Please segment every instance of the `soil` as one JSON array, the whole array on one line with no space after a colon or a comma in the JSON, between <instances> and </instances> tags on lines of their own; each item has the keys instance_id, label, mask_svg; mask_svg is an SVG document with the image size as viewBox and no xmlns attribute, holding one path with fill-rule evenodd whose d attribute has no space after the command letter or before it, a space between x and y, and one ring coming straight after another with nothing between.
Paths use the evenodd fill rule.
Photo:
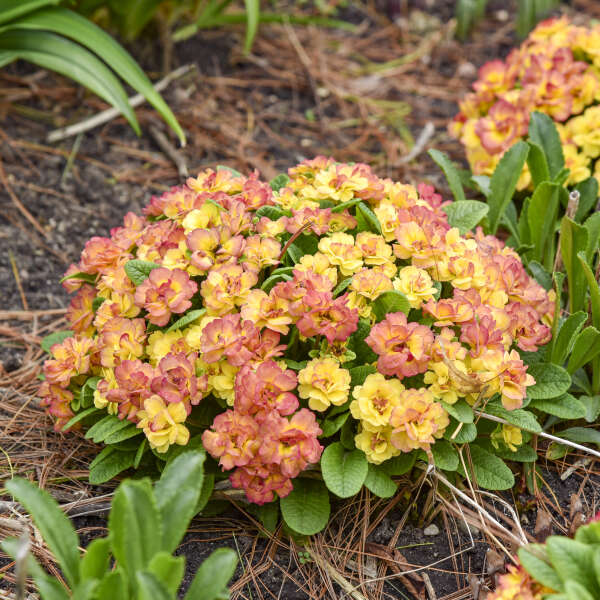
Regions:
<instances>
[{"instance_id":1,"label":"soil","mask_svg":"<svg viewBox=\"0 0 600 600\"><path fill-rule=\"evenodd\" d=\"M310 28L262 27L250 56L240 55L240 30L205 31L174 48L173 67L192 63L197 70L171 84L164 95L188 134L188 146L181 150L191 174L222 163L244 172L258 168L267 178L306 158L319 154L334 155L338 160L370 162L379 174L407 182L430 181L447 194L443 178L424 150L436 146L462 162L461 147L446 134L446 125L481 64L490 59L505 56L515 42L512 21L513 3L491 2L487 17L463 46L451 37L452 0L381 0L373 5L351 4L340 15L358 26L354 33ZM0 71L0 245L0 411L11 424L16 416L15 394L27 392L33 398L41 354L35 345L48 329L60 328L60 311L69 301L58 280L90 237L107 235L128 211L139 212L153 195L185 180L149 134L151 124L166 132L156 114L146 106L136 110L144 133L139 137L119 118L76 137L49 145L45 136L56 127L81 120L105 108L101 101L58 76L18 62ZM367 537L364 533L378 513L363 496L351 519L341 504L338 519L312 543L335 564L334 542L348 526L352 529L339 568L352 582L363 581L360 592L366 598L426 598L426 580L379 569L387 578L381 590L357 564L359 542L368 542L366 555L398 551L409 565L424 566L438 599L474 598L476 586L469 574L488 583L486 554L491 537L447 513L420 511L430 486L416 498L408 480L405 495ZM232 589L233 598L342 598L347 596L320 565L300 560L301 542L290 542L281 531L276 540L257 536L257 528L246 514L232 507L218 517L196 519L180 550L187 558L186 584L207 554L223 544L238 550L241 560ZM37 471L39 481L47 481L57 468L89 498L107 491L85 484L85 457L96 450L91 443L71 439L45 431L42 475L21 439L0 438L0 446L14 458L10 468L21 474ZM580 497L586 517L596 511L597 489L579 469L563 483L552 465L543 473L557 501L545 490L549 505L556 502L554 532L567 531L573 496ZM155 72L163 49L153 40L141 40L131 50L149 72ZM105 516L76 517L84 544L104 530ZM537 516L530 496L517 490L505 497L521 506L531 534ZM414 160L402 161L428 122L434 124L434 132ZM417 49L417 58L381 71L360 68L397 59ZM33 404L37 427L50 429L50 423ZM423 533L432 517L439 533L428 537ZM589 4L572 2L574 9Z\"/></svg>"}]
</instances>

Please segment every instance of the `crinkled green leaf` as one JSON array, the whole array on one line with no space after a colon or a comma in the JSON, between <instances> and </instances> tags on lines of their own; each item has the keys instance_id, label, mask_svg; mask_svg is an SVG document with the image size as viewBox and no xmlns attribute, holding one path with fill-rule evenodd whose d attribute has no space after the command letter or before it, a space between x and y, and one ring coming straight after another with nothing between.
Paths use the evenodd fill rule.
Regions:
<instances>
[{"instance_id":1,"label":"crinkled green leaf","mask_svg":"<svg viewBox=\"0 0 600 600\"><path fill-rule=\"evenodd\" d=\"M364 483L365 487L375 495L381 498L390 498L396 493L398 486L385 471L382 467L369 463L368 468L368 473Z\"/></svg>"},{"instance_id":2,"label":"crinkled green leaf","mask_svg":"<svg viewBox=\"0 0 600 600\"><path fill-rule=\"evenodd\" d=\"M555 568L549 562L545 547L541 544L529 544L518 549L518 557L526 571L538 582L554 590L560 591L564 588Z\"/></svg>"},{"instance_id":3,"label":"crinkled green leaf","mask_svg":"<svg viewBox=\"0 0 600 600\"><path fill-rule=\"evenodd\" d=\"M456 166L449 158L446 154L436 149L431 149L427 152L434 161L443 171L451 191L455 200L455 204L461 202L466 202L463 186Z\"/></svg>"},{"instance_id":4,"label":"crinkled green leaf","mask_svg":"<svg viewBox=\"0 0 600 600\"><path fill-rule=\"evenodd\" d=\"M571 385L571 378L568 372L563 368L557 365L549 363L537 363L529 366L528 373L534 377L536 384L527 388L527 395L532 399L540 399L555 398L566 393Z\"/></svg>"},{"instance_id":5,"label":"crinkled green leaf","mask_svg":"<svg viewBox=\"0 0 600 600\"><path fill-rule=\"evenodd\" d=\"M301 478L296 478L293 482L294 489L290 494L280 500L282 515L287 525L293 530L303 535L312 535L324 529L328 522L330 513L329 495L324 483L317 480Z\"/></svg>"},{"instance_id":6,"label":"crinkled green leaf","mask_svg":"<svg viewBox=\"0 0 600 600\"><path fill-rule=\"evenodd\" d=\"M556 398L532 400L529 406L530 407L563 419L568 419L575 420L586 416L586 408L579 398L576 398L570 394L565 394Z\"/></svg>"},{"instance_id":7,"label":"crinkled green leaf","mask_svg":"<svg viewBox=\"0 0 600 600\"><path fill-rule=\"evenodd\" d=\"M138 286L146 280L152 270L161 267L157 264L149 261L134 259L125 263L124 270L134 285Z\"/></svg>"},{"instance_id":8,"label":"crinkled green leaf","mask_svg":"<svg viewBox=\"0 0 600 600\"><path fill-rule=\"evenodd\" d=\"M515 484L514 476L509 468L502 459L488 452L482 448L476 445L471 445L470 448L471 461L476 482L481 487L488 490L504 490L512 488Z\"/></svg>"},{"instance_id":9,"label":"crinkled green leaf","mask_svg":"<svg viewBox=\"0 0 600 600\"><path fill-rule=\"evenodd\" d=\"M74 332L70 330L60 331L51 333L43 338L40 344L41 348L46 352L50 354L51 352L50 350L53 345L62 343L66 339L73 336Z\"/></svg>"},{"instance_id":10,"label":"crinkled green leaf","mask_svg":"<svg viewBox=\"0 0 600 600\"><path fill-rule=\"evenodd\" d=\"M357 449L347 452L344 447L339 441L326 447L321 457L321 470L323 479L329 490L340 497L345 498L355 495L359 492L366 478L368 471L368 464L365 455L362 451Z\"/></svg>"}]
</instances>

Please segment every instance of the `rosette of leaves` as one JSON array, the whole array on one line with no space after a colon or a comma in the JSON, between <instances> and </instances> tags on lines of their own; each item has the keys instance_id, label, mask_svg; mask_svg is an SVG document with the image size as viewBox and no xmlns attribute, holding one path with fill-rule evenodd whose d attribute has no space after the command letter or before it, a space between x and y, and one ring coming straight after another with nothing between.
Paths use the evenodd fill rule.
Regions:
<instances>
[{"instance_id":1,"label":"rosette of leaves","mask_svg":"<svg viewBox=\"0 0 600 600\"><path fill-rule=\"evenodd\" d=\"M63 0L1 0L0 5L0 68L18 59L22 59L65 76L84 86L120 111L139 136L140 126L120 79L125 82L146 98L176 134L181 143L185 145L185 135L171 110L140 67L126 50L110 36L92 22L73 11L60 5Z\"/></svg>"},{"instance_id":2,"label":"rosette of leaves","mask_svg":"<svg viewBox=\"0 0 600 600\"><path fill-rule=\"evenodd\" d=\"M26 509L60 567L65 583L44 571L32 554L27 554L27 540L14 538L3 540L2 549L16 561L23 582L26 575L32 577L42 600L65 600L72 598L91 600L173 600L182 597L186 600L220 600L228 597L227 585L234 573L237 563L237 555L233 550L222 548L212 553L198 569L185 595L178 595L185 571L185 557L173 555L198 507L203 483L204 451L187 450L167 463L159 480L153 486L148 479L126 480L115 491L108 522L108 536L92 540L82 555L79 550L80 540L74 528L55 500L46 492L25 479L15 477L6 483L6 489Z\"/></svg>"},{"instance_id":3,"label":"rosette of leaves","mask_svg":"<svg viewBox=\"0 0 600 600\"><path fill-rule=\"evenodd\" d=\"M554 535L547 538L544 544L529 544L519 549L518 556L521 564L533 579L545 588L544 598L560 600L591 600L600 597L600 522L594 518L590 523L580 526L577 530L573 539L564 536Z\"/></svg>"}]
</instances>

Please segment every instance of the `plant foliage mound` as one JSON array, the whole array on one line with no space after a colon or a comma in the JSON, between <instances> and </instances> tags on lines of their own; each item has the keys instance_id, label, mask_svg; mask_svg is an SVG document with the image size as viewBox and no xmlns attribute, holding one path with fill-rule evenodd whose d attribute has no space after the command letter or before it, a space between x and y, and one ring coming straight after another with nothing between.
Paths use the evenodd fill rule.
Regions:
<instances>
[{"instance_id":1,"label":"plant foliage mound","mask_svg":"<svg viewBox=\"0 0 600 600\"><path fill-rule=\"evenodd\" d=\"M517 254L494 237L469 231L483 218L481 202L446 202L428 185L413 186L378 178L366 164L348 165L321 157L303 162L269 183L222 168L206 171L150 202L142 217L129 213L109 237L88 240L79 263L71 266L62 282L74 295L66 315L72 329L44 340L52 357L45 363L40 395L60 430L86 426L88 437L107 446L91 466L91 480L100 482L127 468L168 458L175 447L201 435L203 446L252 502L262 504L281 497L284 516L296 531L308 533L328 518L328 496L321 480L296 478L319 462L326 488L343 498L357 493L363 484L381 497L396 491L390 476L408 471L418 456L448 471L461 471L459 445L476 441L469 450L477 481L487 488L506 489L515 484L511 471L498 456L532 461L521 430L539 431L534 414L524 410L529 389L536 398L559 397L571 385L567 371L538 369L538 385L518 353L535 351L550 340L554 305L552 296L527 274ZM474 424L474 407L499 417L504 423ZM307 497L321 497L323 512L308 518L305 513Z\"/></svg>"},{"instance_id":2,"label":"plant foliage mound","mask_svg":"<svg viewBox=\"0 0 600 600\"><path fill-rule=\"evenodd\" d=\"M576 532L573 539L559 535L549 536L543 544L531 543L519 549L517 565L509 567L508 573L500 577L496 591L489 596L487 600L499 600L523 598L529 600L591 600L600 597L600 513L589 522L579 527Z\"/></svg>"},{"instance_id":3,"label":"plant foliage mound","mask_svg":"<svg viewBox=\"0 0 600 600\"><path fill-rule=\"evenodd\" d=\"M80 540L72 524L54 499L46 492L24 478L13 478L6 483L6 489L27 509L44 540L60 566L64 581L46 573L28 549L28 536L2 540L1 549L14 559L18 585L16 598L25 597L24 582L27 575L32 577L42 600L151 600L224 600L230 596L226 586L236 570L237 554L229 548L221 548L212 553L197 571L185 595L178 595L185 571L185 557L173 555L197 509L202 490L205 453L196 449L187 450L168 462L159 480L153 487L149 479L126 480L116 489L108 522L108 536L93 539L82 556L79 551Z\"/></svg>"},{"instance_id":4,"label":"plant foliage mound","mask_svg":"<svg viewBox=\"0 0 600 600\"><path fill-rule=\"evenodd\" d=\"M567 184L576 184L594 175L600 181L600 145L597 138L597 128L600 121L600 107L596 105L600 99L600 26L586 27L575 26L565 17L545 21L539 24L520 47L513 50L505 61L497 60L486 63L480 70L478 79L473 86L474 90L460 104L460 110L449 129L463 143L473 173L477 175L491 175L505 152L517 141L527 136L532 111L543 113L556 122L560 138L555 144L562 147L566 167L570 170L566 180ZM530 165L525 165L518 183L518 189L528 188L531 183ZM535 139L539 145L550 140Z\"/></svg>"}]
</instances>

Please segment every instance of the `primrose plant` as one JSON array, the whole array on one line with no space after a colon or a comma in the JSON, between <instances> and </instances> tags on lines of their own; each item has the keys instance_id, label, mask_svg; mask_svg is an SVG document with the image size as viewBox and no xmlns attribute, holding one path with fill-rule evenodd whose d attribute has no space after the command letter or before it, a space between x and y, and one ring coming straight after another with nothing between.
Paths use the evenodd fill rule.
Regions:
<instances>
[{"instance_id":1,"label":"primrose plant","mask_svg":"<svg viewBox=\"0 0 600 600\"><path fill-rule=\"evenodd\" d=\"M182 596L186 600L216 600L228 597L227 584L237 566L237 556L233 550L223 548L214 552L199 568L185 596L178 595L185 569L185 556L172 556L197 509L203 482L204 451L186 449L167 464L154 487L148 479L126 480L116 489L108 522L109 536L93 539L82 556L79 551L80 541L73 526L52 497L25 479L15 478L6 483L6 489L26 508L60 566L67 588L57 578L47 574L31 555L23 555L21 542L14 538L2 542L3 550L17 560L33 579L42 600L66 600L70 598L81 600L174 600Z\"/></svg>"}]
</instances>

